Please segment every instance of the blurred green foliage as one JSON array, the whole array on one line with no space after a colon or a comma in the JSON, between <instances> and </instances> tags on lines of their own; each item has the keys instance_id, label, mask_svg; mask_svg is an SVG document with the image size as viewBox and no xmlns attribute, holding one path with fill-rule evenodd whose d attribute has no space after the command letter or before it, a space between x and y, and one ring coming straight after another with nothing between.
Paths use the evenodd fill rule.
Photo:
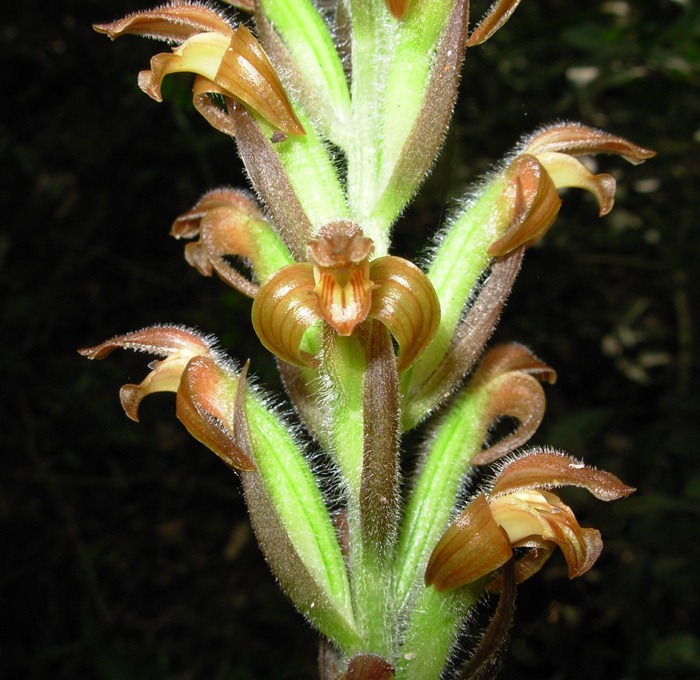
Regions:
<instances>
[{"instance_id":1,"label":"blurred green foliage","mask_svg":"<svg viewBox=\"0 0 700 680\"><path fill-rule=\"evenodd\" d=\"M145 401L140 427L124 419L115 394L120 384L146 375L144 358L123 355L95 366L74 352L114 334L161 321L184 323L217 334L233 356L250 359L261 382L276 388L274 369L249 333L249 304L214 280L201 279L181 258L182 245L166 237L170 221L206 190L220 184L245 185L233 142L212 131L190 108L188 82L173 78L162 106L147 99L135 86L135 73L147 64L154 46L128 37L112 45L90 30L90 22L110 20L142 5L129 0L26 1L14 4L0 26L0 213L4 217L0 234L3 336L3 472L0 476L0 516L2 531L0 678L194 679L305 678L315 675L316 637L277 590L251 537L236 478L179 427L167 396ZM577 514L602 530L607 547L595 570L572 584L559 560L522 588L504 679L688 678L700 674L699 604L700 514L698 351L700 115L700 9L694 1L524 1L504 30L468 55L455 126L421 200L397 228L397 250L415 255L458 196L525 133L551 120L574 119L624 135L659 152L657 158L637 168L601 158L598 163L620 179L616 209L599 221L592 201L574 192L567 195L559 222L541 245L530 251L497 337L524 341L559 371L559 383L547 391L551 408L537 438L614 472L639 489L633 498L610 506L576 495Z\"/></svg>"}]
</instances>

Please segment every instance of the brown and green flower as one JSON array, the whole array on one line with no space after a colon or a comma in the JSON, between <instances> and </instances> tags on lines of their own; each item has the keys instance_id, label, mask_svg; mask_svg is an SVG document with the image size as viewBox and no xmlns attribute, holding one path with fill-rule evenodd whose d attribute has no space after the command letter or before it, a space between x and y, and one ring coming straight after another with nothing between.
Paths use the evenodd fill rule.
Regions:
<instances>
[{"instance_id":1,"label":"brown and green flower","mask_svg":"<svg viewBox=\"0 0 700 680\"><path fill-rule=\"evenodd\" d=\"M262 46L243 23L233 27L224 15L203 4L177 0L152 10L133 13L115 22L95 25L93 29L114 39L126 34L134 34L166 41L175 44L173 51L155 55L151 60L150 69L141 71L138 78L139 87L156 101L162 101L161 87L163 79L171 73L188 72L196 75L193 90L195 107L217 129L233 135L233 126L226 112L217 106L213 97L218 96L240 103L256 111L281 131L303 136L304 130Z\"/></svg>"},{"instance_id":2,"label":"brown and green flower","mask_svg":"<svg viewBox=\"0 0 700 680\"><path fill-rule=\"evenodd\" d=\"M589 467L568 456L550 451L539 451L526 454L506 464L496 476L490 492L477 495L450 526L432 552L425 574L425 582L440 591L449 590L472 582L490 574L503 565L512 557L514 548L527 548L527 552L516 563L516 580L522 582L538 571L557 547L561 549L567 561L570 579L582 575L592 567L602 550L603 545L599 530L581 527L572 511L551 489L563 486L578 486L586 489L599 499L609 501L630 495L635 491L612 474Z\"/></svg>"},{"instance_id":3,"label":"brown and green flower","mask_svg":"<svg viewBox=\"0 0 700 680\"><path fill-rule=\"evenodd\" d=\"M272 352L286 362L300 366L314 365L317 358L301 347L304 334L313 325L322 320L341 336L351 335L358 325L367 319L376 319L387 326L399 345L397 368L401 370L411 365L425 349L433 337L439 322L440 312L438 301L429 279L417 266L400 257L386 256L372 260L373 244L356 225L348 221L337 221L325 225L308 247L309 262L292 264L278 271L265 282L255 298L252 311L253 325L262 343Z\"/></svg>"}]
</instances>

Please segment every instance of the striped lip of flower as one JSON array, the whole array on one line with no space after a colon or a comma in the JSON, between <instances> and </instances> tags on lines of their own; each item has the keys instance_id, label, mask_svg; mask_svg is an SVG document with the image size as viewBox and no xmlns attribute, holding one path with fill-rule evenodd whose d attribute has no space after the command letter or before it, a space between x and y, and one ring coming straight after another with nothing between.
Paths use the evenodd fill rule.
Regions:
<instances>
[{"instance_id":1,"label":"striped lip of flower","mask_svg":"<svg viewBox=\"0 0 700 680\"><path fill-rule=\"evenodd\" d=\"M232 468L239 470L255 470L254 462L238 447L234 433L234 405L238 381L245 379L243 374L237 377L213 348L210 341L194 331L176 326L156 326L114 337L91 348L78 350L80 354L90 359L102 359L118 348L147 352L164 358L149 364L151 371L139 385L127 384L120 389L120 399L127 417L137 422L140 403L145 396L158 392L177 392L176 414L192 436L209 448Z\"/></svg>"},{"instance_id":2,"label":"striped lip of flower","mask_svg":"<svg viewBox=\"0 0 700 680\"><path fill-rule=\"evenodd\" d=\"M241 24L233 28L223 16L204 5L178 1L150 11L138 12L111 23L94 25L94 30L108 35L112 39L130 33L173 42L177 45L172 52L157 54L151 59L151 69L141 72L138 79L139 87L156 101L162 101L161 86L163 78L170 73L189 72L196 74L194 104L211 124L224 132L231 133L232 128L222 110L214 109L207 95L222 95L249 106L283 132L304 136L304 131L268 58L261 46L245 25Z\"/></svg>"},{"instance_id":3,"label":"striped lip of flower","mask_svg":"<svg viewBox=\"0 0 700 680\"><path fill-rule=\"evenodd\" d=\"M557 546L561 549L568 564L569 578L582 575L592 567L603 547L600 533L595 529L582 528L571 510L550 489L562 486L581 486L600 499L607 501L628 496L635 491L612 474L587 467L567 455L543 450L526 454L505 465L497 475L489 494L480 493L449 527L432 552L425 574L425 582L440 591L449 590L470 583L495 571L511 558L514 548L531 548L516 564L516 578L519 583L526 580L540 569Z\"/></svg>"},{"instance_id":4,"label":"striped lip of flower","mask_svg":"<svg viewBox=\"0 0 700 680\"><path fill-rule=\"evenodd\" d=\"M279 270L266 281L255 298L252 311L253 325L263 345L284 361L300 366L316 365L316 358L301 348L303 336L311 325L323 320L340 335L351 335L357 326L368 318L376 319L386 325L400 346L396 367L402 371L417 359L432 339L439 323L440 314L437 296L427 276L415 265L399 257L387 256L370 260L374 245L356 225L348 221L336 221L323 226L307 248L310 262L293 264Z\"/></svg>"},{"instance_id":5,"label":"striped lip of flower","mask_svg":"<svg viewBox=\"0 0 700 680\"><path fill-rule=\"evenodd\" d=\"M636 145L623 138L575 123L562 123L542 130L527 140L522 146L520 152L505 170L505 192L510 208L508 227L500 238L490 245L489 255L502 256L522 245L528 247L542 238L555 221L561 205L557 189L572 187L588 190L594 195L598 203L600 216L607 214L613 207L616 184L613 176L603 173L594 175L576 157L604 153L620 155L634 165L654 156L655 152Z\"/></svg>"},{"instance_id":6,"label":"striped lip of flower","mask_svg":"<svg viewBox=\"0 0 700 680\"><path fill-rule=\"evenodd\" d=\"M375 248L372 240L364 236L358 226L348 222L335 222L327 225L320 231L318 237L310 242L308 248L308 255L313 264L313 272L315 284L314 291L322 317L341 336L350 336L357 325L366 319L371 307L373 283L370 279L369 258Z\"/></svg>"}]
</instances>

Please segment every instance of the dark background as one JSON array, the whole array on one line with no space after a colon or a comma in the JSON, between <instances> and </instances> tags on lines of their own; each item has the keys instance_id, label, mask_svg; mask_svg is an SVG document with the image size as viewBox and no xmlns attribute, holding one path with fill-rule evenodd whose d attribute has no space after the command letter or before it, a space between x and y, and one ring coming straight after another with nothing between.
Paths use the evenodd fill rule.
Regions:
<instances>
[{"instance_id":1,"label":"dark background","mask_svg":"<svg viewBox=\"0 0 700 680\"><path fill-rule=\"evenodd\" d=\"M274 370L249 330L249 304L216 280L201 279L182 259L182 245L167 237L170 222L210 187L245 184L233 142L208 128L190 107L189 77L170 77L164 104L158 105L136 89L136 73L161 46L133 37L111 43L90 30L90 22L111 20L143 5L127 0L23 1L0 20L0 280L2 287L2 471L0 475L0 678L192 679L305 678L315 674L316 637L277 590L249 531L237 479L177 424L168 394L145 401L140 426L125 419L116 397L119 385L145 376L146 357L119 353L105 363L87 363L74 349L157 322L179 322L216 334L234 357L249 357L260 381L276 389ZM616 209L599 221L591 197L568 193L559 221L542 245L530 251L498 336L525 342L559 371L559 383L548 389L549 414L537 438L614 472L640 490L633 498L609 506L579 493L570 499L583 523L601 528L607 547L592 573L569 583L560 557L522 588L504 679L686 678L700 676L698 558L700 495L697 359L699 251L698 204L700 169L700 10L692 1L526 1L499 36L468 54L456 125L422 198L397 229L397 252L415 255L457 197L523 134L550 120L574 119L618 133L659 151L658 157L635 169L614 158L599 161L620 180Z\"/></svg>"}]
</instances>

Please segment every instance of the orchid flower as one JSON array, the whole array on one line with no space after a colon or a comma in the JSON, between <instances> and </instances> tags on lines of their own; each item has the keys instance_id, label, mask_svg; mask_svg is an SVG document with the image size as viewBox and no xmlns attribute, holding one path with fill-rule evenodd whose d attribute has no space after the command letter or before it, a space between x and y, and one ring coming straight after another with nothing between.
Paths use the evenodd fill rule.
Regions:
<instances>
[{"instance_id":1,"label":"orchid flower","mask_svg":"<svg viewBox=\"0 0 700 680\"><path fill-rule=\"evenodd\" d=\"M570 579L579 576L590 570L604 547L598 530L582 528L571 510L550 489L562 486L578 486L586 489L599 499L609 501L627 496L635 491L612 474L588 467L569 456L548 451L529 452L504 465L495 478L489 494L480 493L454 521L434 548L426 569L425 582L442 591L465 585L493 572L511 558L514 548L528 548L529 552L516 562L516 580L521 583L540 569L556 547L561 549L567 561Z\"/></svg>"},{"instance_id":2,"label":"orchid flower","mask_svg":"<svg viewBox=\"0 0 700 680\"><path fill-rule=\"evenodd\" d=\"M118 21L106 24L95 24L94 29L114 39L126 34L136 34L176 43L177 47L170 53L157 54L151 61L151 69L140 72L138 81L140 89L157 101L162 101L161 88L163 79L171 73L188 72L196 74L194 89L194 105L214 126L223 131L230 129L224 114L219 112L210 100L210 95L220 95L241 102L257 111L282 131L300 135L304 131L268 58L261 46L244 24L232 27L223 15L204 5L178 0L154 10L134 13Z\"/></svg>"}]
</instances>

